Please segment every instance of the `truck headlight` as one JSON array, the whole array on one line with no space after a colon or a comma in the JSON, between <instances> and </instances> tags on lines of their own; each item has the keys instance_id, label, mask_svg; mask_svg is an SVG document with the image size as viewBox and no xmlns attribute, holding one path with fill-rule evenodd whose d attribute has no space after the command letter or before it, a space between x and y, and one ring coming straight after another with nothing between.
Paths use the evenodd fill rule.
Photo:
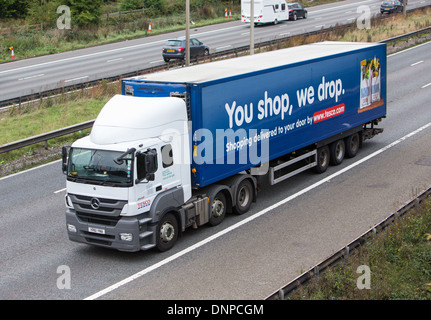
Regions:
<instances>
[{"instance_id":1,"label":"truck headlight","mask_svg":"<svg viewBox=\"0 0 431 320\"><path fill-rule=\"evenodd\" d=\"M131 241L133 240L133 236L132 233L120 233L120 239L123 241Z\"/></svg>"},{"instance_id":2,"label":"truck headlight","mask_svg":"<svg viewBox=\"0 0 431 320\"><path fill-rule=\"evenodd\" d=\"M65 197L65 201L66 207L73 209L74 209L72 202L69 196L67 194Z\"/></svg>"}]
</instances>

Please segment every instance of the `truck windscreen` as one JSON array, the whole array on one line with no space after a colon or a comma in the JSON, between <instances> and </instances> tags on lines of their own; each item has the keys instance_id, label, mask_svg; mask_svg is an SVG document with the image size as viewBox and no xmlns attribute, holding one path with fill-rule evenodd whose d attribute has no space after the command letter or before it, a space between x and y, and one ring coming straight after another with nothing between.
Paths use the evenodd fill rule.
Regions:
<instances>
[{"instance_id":1,"label":"truck windscreen","mask_svg":"<svg viewBox=\"0 0 431 320\"><path fill-rule=\"evenodd\" d=\"M104 185L112 185L127 186L132 184L132 157L130 154L130 159L124 159L120 162L113 161L120 157L123 153L119 152L100 150L96 150L76 148L72 148L69 155L68 168L67 174L68 180L75 181L79 179L82 179L89 183Z\"/></svg>"}]
</instances>

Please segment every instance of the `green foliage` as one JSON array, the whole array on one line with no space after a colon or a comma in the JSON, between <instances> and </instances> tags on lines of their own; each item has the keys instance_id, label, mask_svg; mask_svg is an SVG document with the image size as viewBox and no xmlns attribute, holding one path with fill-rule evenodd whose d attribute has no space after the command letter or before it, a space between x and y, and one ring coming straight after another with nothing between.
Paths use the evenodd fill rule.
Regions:
<instances>
[{"instance_id":1,"label":"green foliage","mask_svg":"<svg viewBox=\"0 0 431 320\"><path fill-rule=\"evenodd\" d=\"M120 5L120 10L124 11L131 10L139 9L144 7L144 0L121 0Z\"/></svg>"},{"instance_id":2,"label":"green foliage","mask_svg":"<svg viewBox=\"0 0 431 320\"><path fill-rule=\"evenodd\" d=\"M29 3L32 2L29 0L0 0L0 18L21 18L26 16Z\"/></svg>"},{"instance_id":3,"label":"green foliage","mask_svg":"<svg viewBox=\"0 0 431 320\"><path fill-rule=\"evenodd\" d=\"M27 20L32 24L38 24L43 23L45 27L54 27L59 16L56 11L58 6L62 5L62 0L51 0L47 1L31 1L28 7Z\"/></svg>"},{"instance_id":4,"label":"green foliage","mask_svg":"<svg viewBox=\"0 0 431 320\"><path fill-rule=\"evenodd\" d=\"M99 23L102 12L102 8L103 0L90 0L92 1L84 0L63 0L63 4L69 6L71 10L72 26L76 24L76 25L81 26L95 25Z\"/></svg>"}]
</instances>

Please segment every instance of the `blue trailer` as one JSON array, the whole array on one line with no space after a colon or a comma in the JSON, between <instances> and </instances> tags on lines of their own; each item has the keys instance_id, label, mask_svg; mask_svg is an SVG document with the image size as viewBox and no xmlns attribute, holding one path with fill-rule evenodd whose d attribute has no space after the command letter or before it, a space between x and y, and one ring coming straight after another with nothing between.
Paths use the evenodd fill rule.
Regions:
<instances>
[{"instance_id":1,"label":"blue trailer","mask_svg":"<svg viewBox=\"0 0 431 320\"><path fill-rule=\"evenodd\" d=\"M228 212L245 213L256 200L258 177L268 177L270 184L275 184L311 168L318 172L324 172L330 163L337 166L346 157L355 157L363 141L384 130L375 126L386 116L386 46L382 44L331 42L318 43L129 78L122 80L122 95L115 96L102 110L95 122L90 136L79 140L72 145L68 163L64 152L64 171L67 175L66 216L70 240L130 251L144 250L156 247L162 251L172 248L182 230L208 223L214 225L219 224ZM103 221L108 216L116 222L108 226ZM95 164L89 164L96 155L102 160ZM101 185L96 193L92 185Z\"/></svg>"}]
</instances>

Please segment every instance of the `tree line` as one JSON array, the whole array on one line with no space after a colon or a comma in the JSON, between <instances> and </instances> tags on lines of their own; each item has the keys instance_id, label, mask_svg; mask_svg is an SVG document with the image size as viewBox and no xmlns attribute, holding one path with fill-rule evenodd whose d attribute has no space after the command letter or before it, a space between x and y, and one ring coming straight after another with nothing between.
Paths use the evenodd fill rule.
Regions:
<instances>
[{"instance_id":1,"label":"tree line","mask_svg":"<svg viewBox=\"0 0 431 320\"><path fill-rule=\"evenodd\" d=\"M71 12L71 16L73 23L79 26L90 25L96 25L100 23L100 19L103 13L104 5L111 5L116 6L121 10L131 10L145 8L145 13L150 16L153 15L166 15L185 12L185 0L90 0L0 0L0 19L13 18L25 19L31 23L55 24L56 19L58 18L57 9L60 5L65 5L69 7ZM190 6L191 10L214 4L227 3L239 3L240 0L223 1L217 0L190 0Z\"/></svg>"}]
</instances>

